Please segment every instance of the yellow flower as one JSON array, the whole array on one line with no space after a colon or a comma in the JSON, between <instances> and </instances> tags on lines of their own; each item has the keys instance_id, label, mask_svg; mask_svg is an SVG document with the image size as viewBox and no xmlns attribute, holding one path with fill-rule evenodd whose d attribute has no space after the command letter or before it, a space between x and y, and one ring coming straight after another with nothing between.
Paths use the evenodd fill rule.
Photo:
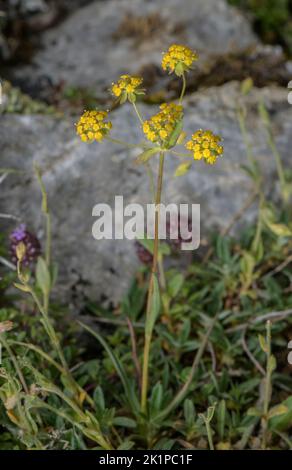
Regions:
<instances>
[{"instance_id":1,"label":"yellow flower","mask_svg":"<svg viewBox=\"0 0 292 470\"><path fill-rule=\"evenodd\" d=\"M147 138L147 139L160 145L163 147L167 147L176 127L181 120L183 116L183 110L182 106L173 103L167 104L165 103L160 106L160 110L157 114L153 116L148 120L143 123L143 131Z\"/></svg>"},{"instance_id":2,"label":"yellow flower","mask_svg":"<svg viewBox=\"0 0 292 470\"><path fill-rule=\"evenodd\" d=\"M162 68L169 71L171 73L175 72L176 75L181 76L185 72L189 71L193 63L198 59L198 55L194 51L187 47L182 45L173 44L169 48L167 52L163 54L162 64Z\"/></svg>"},{"instance_id":3,"label":"yellow flower","mask_svg":"<svg viewBox=\"0 0 292 470\"><path fill-rule=\"evenodd\" d=\"M76 126L77 132L83 142L91 143L94 141L100 142L109 132L112 127L112 122L104 120L107 118L108 114L106 111L99 111L96 110L92 111L85 111Z\"/></svg>"},{"instance_id":4,"label":"yellow flower","mask_svg":"<svg viewBox=\"0 0 292 470\"><path fill-rule=\"evenodd\" d=\"M121 103L125 102L127 99L132 103L136 101L136 96L144 94L143 89L139 88L143 81L141 77L132 76L128 75L122 75L117 82L112 84L112 91L113 95L117 97Z\"/></svg>"},{"instance_id":5,"label":"yellow flower","mask_svg":"<svg viewBox=\"0 0 292 470\"><path fill-rule=\"evenodd\" d=\"M185 144L185 147L192 152L195 160L199 160L204 159L206 163L211 165L216 163L217 158L223 154L223 147L220 143L222 139L218 136L212 133L212 131L205 131L199 130L192 135L192 139Z\"/></svg>"}]
</instances>

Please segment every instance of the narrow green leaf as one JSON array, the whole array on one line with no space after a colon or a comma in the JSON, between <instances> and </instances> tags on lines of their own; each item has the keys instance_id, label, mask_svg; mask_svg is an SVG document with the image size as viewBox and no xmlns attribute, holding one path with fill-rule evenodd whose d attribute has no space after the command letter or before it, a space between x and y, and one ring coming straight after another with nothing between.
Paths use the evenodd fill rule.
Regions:
<instances>
[{"instance_id":1,"label":"narrow green leaf","mask_svg":"<svg viewBox=\"0 0 292 470\"><path fill-rule=\"evenodd\" d=\"M176 126L169 140L168 144L168 148L172 148L176 144L179 137L182 131L183 125L183 120L181 119L176 125Z\"/></svg>"},{"instance_id":2,"label":"narrow green leaf","mask_svg":"<svg viewBox=\"0 0 292 470\"><path fill-rule=\"evenodd\" d=\"M264 337L264 336L259 334L258 337L260 345L261 348L263 352L267 353L268 351L268 347L266 343L266 341Z\"/></svg>"},{"instance_id":3,"label":"narrow green leaf","mask_svg":"<svg viewBox=\"0 0 292 470\"><path fill-rule=\"evenodd\" d=\"M146 333L147 335L151 335L157 318L159 314L161 305L159 284L156 275L153 276L153 277L153 289L152 302L150 314L148 322L146 324Z\"/></svg>"},{"instance_id":4,"label":"narrow green leaf","mask_svg":"<svg viewBox=\"0 0 292 470\"><path fill-rule=\"evenodd\" d=\"M194 424L195 418L195 411L193 402L189 399L186 399L184 402L184 416L187 426L190 427Z\"/></svg>"},{"instance_id":5,"label":"narrow green leaf","mask_svg":"<svg viewBox=\"0 0 292 470\"><path fill-rule=\"evenodd\" d=\"M181 273L177 273L176 275L171 278L168 284L168 292L171 298L175 298L178 294L183 285L184 281L184 277Z\"/></svg>"},{"instance_id":6,"label":"narrow green leaf","mask_svg":"<svg viewBox=\"0 0 292 470\"><path fill-rule=\"evenodd\" d=\"M283 404L280 404L270 409L268 415L268 419L270 419L277 416L280 416L288 412L289 410L287 406Z\"/></svg>"},{"instance_id":7,"label":"narrow green leaf","mask_svg":"<svg viewBox=\"0 0 292 470\"><path fill-rule=\"evenodd\" d=\"M262 414L261 410L257 409L259 408L252 407L248 409L247 414L249 416L260 417Z\"/></svg>"},{"instance_id":8,"label":"narrow green leaf","mask_svg":"<svg viewBox=\"0 0 292 470\"><path fill-rule=\"evenodd\" d=\"M104 395L101 387L99 386L98 385L94 391L93 398L96 405L99 409L104 410L105 408L105 404Z\"/></svg>"},{"instance_id":9,"label":"narrow green leaf","mask_svg":"<svg viewBox=\"0 0 292 470\"><path fill-rule=\"evenodd\" d=\"M135 160L134 163L137 165L144 164L148 162L154 155L158 153L158 149L156 148L150 148L141 153Z\"/></svg>"},{"instance_id":10,"label":"narrow green leaf","mask_svg":"<svg viewBox=\"0 0 292 470\"><path fill-rule=\"evenodd\" d=\"M151 412L154 413L161 410L160 409L162 404L163 393L163 389L161 383L158 383L153 387L150 399L150 402Z\"/></svg>"},{"instance_id":11,"label":"narrow green leaf","mask_svg":"<svg viewBox=\"0 0 292 470\"><path fill-rule=\"evenodd\" d=\"M221 441L222 440L224 439L224 434L226 415L226 402L225 400L221 400L218 407L217 411L218 417L218 433Z\"/></svg>"},{"instance_id":12,"label":"narrow green leaf","mask_svg":"<svg viewBox=\"0 0 292 470\"><path fill-rule=\"evenodd\" d=\"M80 325L91 334L96 338L106 351L110 358L116 370L116 371L120 378L124 388L127 399L134 413L137 414L139 413L139 403L136 395L121 362L117 357L112 349L104 339L98 333L88 326L79 321Z\"/></svg>"},{"instance_id":13,"label":"narrow green leaf","mask_svg":"<svg viewBox=\"0 0 292 470\"><path fill-rule=\"evenodd\" d=\"M254 82L253 84L253 79L250 77L249 77L242 81L241 86L241 93L244 95L248 95L252 88L253 88Z\"/></svg>"},{"instance_id":14,"label":"narrow green leaf","mask_svg":"<svg viewBox=\"0 0 292 470\"><path fill-rule=\"evenodd\" d=\"M30 288L26 286L19 283L14 283L14 285L15 287L23 292L30 292Z\"/></svg>"},{"instance_id":15,"label":"narrow green leaf","mask_svg":"<svg viewBox=\"0 0 292 470\"><path fill-rule=\"evenodd\" d=\"M212 406L208 407L207 414L207 421L210 422L212 421L216 407L216 403Z\"/></svg>"},{"instance_id":16,"label":"narrow green leaf","mask_svg":"<svg viewBox=\"0 0 292 470\"><path fill-rule=\"evenodd\" d=\"M131 450L135 444L133 441L125 441L116 449L119 450Z\"/></svg>"},{"instance_id":17,"label":"narrow green leaf","mask_svg":"<svg viewBox=\"0 0 292 470\"><path fill-rule=\"evenodd\" d=\"M276 368L277 365L275 356L273 355L272 354L269 358L268 363L268 368L270 372L273 372Z\"/></svg>"},{"instance_id":18,"label":"narrow green leaf","mask_svg":"<svg viewBox=\"0 0 292 470\"><path fill-rule=\"evenodd\" d=\"M280 224L271 223L267 224L269 229L276 235L280 237L291 237L292 235L292 231L287 225L281 224Z\"/></svg>"},{"instance_id":19,"label":"narrow green leaf","mask_svg":"<svg viewBox=\"0 0 292 470\"><path fill-rule=\"evenodd\" d=\"M179 177L185 175L189 170L191 166L192 162L190 161L186 162L184 162L179 165L176 169L174 175L175 177Z\"/></svg>"},{"instance_id":20,"label":"narrow green leaf","mask_svg":"<svg viewBox=\"0 0 292 470\"><path fill-rule=\"evenodd\" d=\"M36 277L37 283L40 288L44 294L48 294L50 290L51 284L51 280L49 271L45 261L42 257L39 257L37 261L36 272Z\"/></svg>"},{"instance_id":21,"label":"narrow green leaf","mask_svg":"<svg viewBox=\"0 0 292 470\"><path fill-rule=\"evenodd\" d=\"M289 429L291 429L292 423L292 395L285 400L281 403L287 408L287 411L283 414L270 418L269 423L269 428L273 430L281 431L285 431Z\"/></svg>"},{"instance_id":22,"label":"narrow green leaf","mask_svg":"<svg viewBox=\"0 0 292 470\"><path fill-rule=\"evenodd\" d=\"M117 426L125 427L126 428L130 428L134 429L137 425L135 421L134 420L127 417L115 417L113 420L113 424Z\"/></svg>"}]
</instances>

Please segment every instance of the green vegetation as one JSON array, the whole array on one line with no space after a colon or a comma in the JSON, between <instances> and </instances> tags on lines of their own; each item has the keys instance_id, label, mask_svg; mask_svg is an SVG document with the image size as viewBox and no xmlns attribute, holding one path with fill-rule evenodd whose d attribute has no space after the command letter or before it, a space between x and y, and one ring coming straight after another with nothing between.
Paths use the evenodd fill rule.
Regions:
<instances>
[{"instance_id":1,"label":"green vegetation","mask_svg":"<svg viewBox=\"0 0 292 470\"><path fill-rule=\"evenodd\" d=\"M282 44L290 56L292 53L292 4L291 0L228 0L230 4L234 5L250 13L256 31L261 37L263 41L274 44Z\"/></svg>"},{"instance_id":2,"label":"green vegetation","mask_svg":"<svg viewBox=\"0 0 292 470\"><path fill-rule=\"evenodd\" d=\"M34 100L29 96L21 92L20 88L13 87L8 81L4 81L2 85L2 89L3 101L0 107L0 114L6 114L10 113L19 114L57 114L56 110L53 106L49 106L41 101Z\"/></svg>"}]
</instances>

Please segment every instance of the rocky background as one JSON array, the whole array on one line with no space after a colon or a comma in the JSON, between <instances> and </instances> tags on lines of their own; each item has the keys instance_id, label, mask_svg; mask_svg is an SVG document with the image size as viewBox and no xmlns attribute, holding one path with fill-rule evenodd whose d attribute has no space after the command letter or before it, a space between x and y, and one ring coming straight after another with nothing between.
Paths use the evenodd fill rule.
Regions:
<instances>
[{"instance_id":1,"label":"rocky background","mask_svg":"<svg viewBox=\"0 0 292 470\"><path fill-rule=\"evenodd\" d=\"M198 51L201 60L189 77L186 102L186 128L188 132L201 127L208 128L224 136L225 158L214 167L198 165L182 179L172 177L178 162L171 158L167 161L164 197L165 202L191 202L201 204L203 242L209 232L227 224L242 206L251 192L252 184L240 167L246 163L246 153L236 116L238 106L243 104L248 112L249 137L266 179L266 188L277 199L276 169L257 108L263 99L271 115L274 136L281 154L289 166L292 143L292 108L288 101L288 83L292 78L292 65L289 59L289 41L276 34L272 41L280 44L267 44L259 37L254 18L232 6L224 0L115 0L81 1L8 0L0 2L0 72L2 84L2 103L0 107L0 128L1 168L16 169L21 172L1 172L0 213L15 217L25 223L43 239L42 217L40 211L40 193L32 171L33 163L38 162L43 170L53 217L54 255L59 265L59 285L57 294L60 299L81 302L90 297L96 301L118 302L127 289L138 264L134 243L125 241L94 241L91 234L93 206L100 201L113 205L115 195L123 195L126 202L150 202L147 176L142 168L132 165L136 154L107 144L86 146L78 141L73 124L85 107L113 106L108 89L121 73L142 73L149 94L147 100L140 105L144 117L153 114L161 101L177 98L180 85L176 80L161 72L161 52L173 42L185 43ZM141 132L130 107L126 105L112 112L115 136L130 142L141 141ZM254 87L248 95L242 96L241 82L249 77L253 79ZM3 231L7 232L15 226L14 219L0 219ZM253 206L245 215L245 221L252 220L253 210Z\"/></svg>"}]
</instances>

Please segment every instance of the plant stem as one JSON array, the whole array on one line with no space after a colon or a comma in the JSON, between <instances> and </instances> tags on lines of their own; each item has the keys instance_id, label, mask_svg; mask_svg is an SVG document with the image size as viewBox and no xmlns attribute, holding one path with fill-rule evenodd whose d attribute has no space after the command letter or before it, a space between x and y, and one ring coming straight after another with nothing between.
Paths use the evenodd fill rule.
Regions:
<instances>
[{"instance_id":1,"label":"plant stem","mask_svg":"<svg viewBox=\"0 0 292 470\"><path fill-rule=\"evenodd\" d=\"M183 82L181 94L180 96L179 103L181 106L183 98L185 94L186 88L186 80L185 75L183 72L182 77Z\"/></svg>"},{"instance_id":2,"label":"plant stem","mask_svg":"<svg viewBox=\"0 0 292 470\"><path fill-rule=\"evenodd\" d=\"M287 198L285 192L286 180L280 153L279 152L276 146L272 133L272 132L269 128L268 133L268 143L274 156L276 164L278 176L279 178L282 195L284 202L286 202Z\"/></svg>"},{"instance_id":3,"label":"plant stem","mask_svg":"<svg viewBox=\"0 0 292 470\"><path fill-rule=\"evenodd\" d=\"M132 103L137 116L141 124L142 126L143 124L143 120L139 111L135 102Z\"/></svg>"},{"instance_id":4,"label":"plant stem","mask_svg":"<svg viewBox=\"0 0 292 470\"><path fill-rule=\"evenodd\" d=\"M153 334L148 332L147 325L150 320L152 305L154 284L154 280L157 275L158 265L159 234L159 228L160 206L162 190L163 180L164 160L165 156L164 152L160 152L159 168L157 186L155 201L155 229L154 246L152 267L150 280L149 284L147 304L146 316L145 339L143 361L142 381L141 400L141 408L143 413L146 413L147 405L148 378L149 372L149 358L152 335Z\"/></svg>"},{"instance_id":5,"label":"plant stem","mask_svg":"<svg viewBox=\"0 0 292 470\"><path fill-rule=\"evenodd\" d=\"M130 144L118 139L109 137L110 136L106 136L105 139L112 143L114 143L118 145L120 145L124 147L131 148L141 148L141 146L139 145L134 144Z\"/></svg>"},{"instance_id":6,"label":"plant stem","mask_svg":"<svg viewBox=\"0 0 292 470\"><path fill-rule=\"evenodd\" d=\"M208 441L210 450L214 450L214 446L213 442L211 426L210 427L210 422L207 420L205 420L206 429L207 433Z\"/></svg>"},{"instance_id":7,"label":"plant stem","mask_svg":"<svg viewBox=\"0 0 292 470\"><path fill-rule=\"evenodd\" d=\"M170 153L176 156L184 158L193 158L193 155L190 153L183 153L172 150L168 150L169 152Z\"/></svg>"},{"instance_id":8,"label":"plant stem","mask_svg":"<svg viewBox=\"0 0 292 470\"><path fill-rule=\"evenodd\" d=\"M246 121L244 116L244 112L241 107L239 107L237 113L238 120L240 128L244 143L246 148L247 158L252 169L254 169L256 161L253 152L251 144L249 139L247 130L246 125Z\"/></svg>"},{"instance_id":9,"label":"plant stem","mask_svg":"<svg viewBox=\"0 0 292 470\"><path fill-rule=\"evenodd\" d=\"M51 215L49 211L46 214L46 256L45 258L48 269L50 268L51 256Z\"/></svg>"},{"instance_id":10,"label":"plant stem","mask_svg":"<svg viewBox=\"0 0 292 470\"><path fill-rule=\"evenodd\" d=\"M262 229L263 229L262 212L264 207L264 203L265 201L264 196L260 190L259 195L259 203L258 218L257 222L256 231L254 239L252 243L252 250L255 255L257 255L259 247L259 245L261 241Z\"/></svg>"},{"instance_id":11,"label":"plant stem","mask_svg":"<svg viewBox=\"0 0 292 470\"><path fill-rule=\"evenodd\" d=\"M271 382L272 370L270 365L271 357L271 323L269 319L266 324L266 344L267 348L266 357L267 357L266 364L266 373L264 391L263 414L263 432L262 449L266 448L267 439L268 425L268 417L269 409L271 394Z\"/></svg>"}]
</instances>

